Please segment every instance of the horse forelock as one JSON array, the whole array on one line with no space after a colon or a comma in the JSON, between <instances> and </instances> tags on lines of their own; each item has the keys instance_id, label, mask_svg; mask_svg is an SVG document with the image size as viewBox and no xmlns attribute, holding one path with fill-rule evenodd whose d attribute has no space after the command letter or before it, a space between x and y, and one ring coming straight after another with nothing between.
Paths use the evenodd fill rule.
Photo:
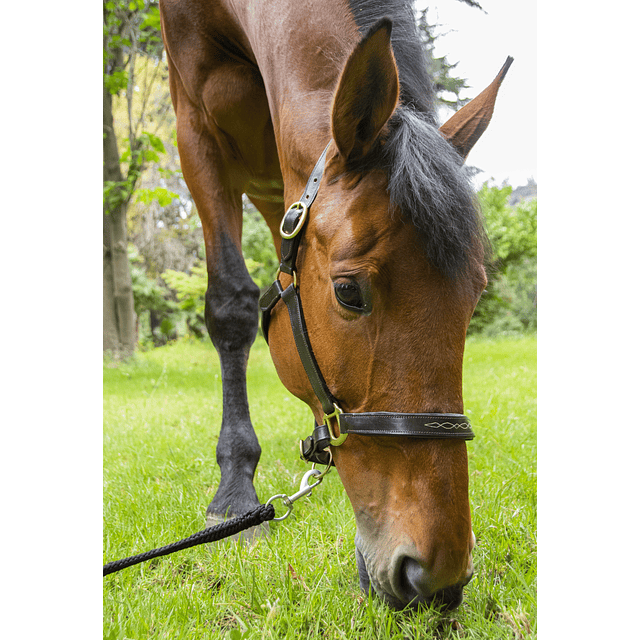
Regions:
<instances>
[{"instance_id":1,"label":"horse forelock","mask_svg":"<svg viewBox=\"0 0 640 640\"><path fill-rule=\"evenodd\" d=\"M478 255L487 244L477 199L460 157L453 148L442 136L436 127L419 113L408 107L399 107L389 122L389 135L378 149L379 161L386 169L388 176L388 188L391 204L398 208L402 217L412 223L417 228L428 257L435 268L447 277L453 278L465 272L472 258Z\"/></svg>"}]
</instances>

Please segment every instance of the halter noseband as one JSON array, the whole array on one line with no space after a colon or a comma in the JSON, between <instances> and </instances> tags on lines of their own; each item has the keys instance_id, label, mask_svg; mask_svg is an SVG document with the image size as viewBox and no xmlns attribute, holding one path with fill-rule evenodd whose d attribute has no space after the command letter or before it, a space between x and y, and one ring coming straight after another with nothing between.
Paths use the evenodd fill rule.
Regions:
<instances>
[{"instance_id":1,"label":"halter noseband","mask_svg":"<svg viewBox=\"0 0 640 640\"><path fill-rule=\"evenodd\" d=\"M439 413L408 413L384 412L343 413L338 401L331 393L322 375L312 350L305 322L296 275L296 258L310 208L317 195L324 169L326 156L329 146L327 145L312 172L300 200L291 205L283 217L280 229L282 239L281 248L281 262L275 281L260 298L263 334L268 343L268 331L272 309L281 298L288 308L295 343L301 360L314 392L320 402L325 415L322 425L316 425L311 436L300 442L301 457L305 460L322 464L330 464L332 458L327 447L342 445L349 433L377 436L401 436L436 439L449 438L471 440L474 436L468 418L461 414ZM292 283L284 290L278 279L280 271L293 277ZM336 438L330 425L332 420L338 425L338 434Z\"/></svg>"}]
</instances>

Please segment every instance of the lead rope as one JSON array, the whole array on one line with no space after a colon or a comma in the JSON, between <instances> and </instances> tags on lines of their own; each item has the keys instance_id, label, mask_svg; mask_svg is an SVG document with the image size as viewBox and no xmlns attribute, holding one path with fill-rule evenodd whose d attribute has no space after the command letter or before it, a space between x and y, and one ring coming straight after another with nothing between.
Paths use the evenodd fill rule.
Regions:
<instances>
[{"instance_id":1,"label":"lead rope","mask_svg":"<svg viewBox=\"0 0 640 640\"><path fill-rule=\"evenodd\" d=\"M111 562L103 566L103 577L139 563L199 545L224 539L257 525L275 518L275 509L273 505L267 503L243 515L205 529L191 536L163 547L116 561Z\"/></svg>"},{"instance_id":2,"label":"lead rope","mask_svg":"<svg viewBox=\"0 0 640 640\"><path fill-rule=\"evenodd\" d=\"M284 494L278 494L271 497L266 504L260 505L252 511L203 530L184 539L165 546L103 565L103 577L139 563L170 554L189 548L203 544L221 540L270 520L281 521L288 517L293 509L293 503L300 498L311 494L312 490L320 484L330 469L330 465L322 472L314 468L303 475L299 491L291 496ZM284 516L275 518L275 507L271 503L277 499L281 500L288 509ZM309 484L309 480L312 476L315 480L314 484Z\"/></svg>"}]
</instances>

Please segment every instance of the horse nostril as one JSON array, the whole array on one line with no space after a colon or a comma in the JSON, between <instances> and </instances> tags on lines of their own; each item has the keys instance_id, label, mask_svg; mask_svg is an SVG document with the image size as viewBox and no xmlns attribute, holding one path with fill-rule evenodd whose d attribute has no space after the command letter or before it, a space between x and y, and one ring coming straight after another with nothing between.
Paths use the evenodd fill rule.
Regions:
<instances>
[{"instance_id":1,"label":"horse nostril","mask_svg":"<svg viewBox=\"0 0 640 640\"><path fill-rule=\"evenodd\" d=\"M402 561L401 574L401 581L405 589L409 593L413 593L414 596L420 594L422 590L421 583L424 583L425 572L418 562L412 558L407 557Z\"/></svg>"},{"instance_id":2,"label":"horse nostril","mask_svg":"<svg viewBox=\"0 0 640 640\"><path fill-rule=\"evenodd\" d=\"M456 608L462 602L462 584L455 585L434 591L432 581L426 570L414 559L410 557L405 557L402 562L400 572L400 583L403 599L411 606L416 606L421 603L432 603L450 609Z\"/></svg>"},{"instance_id":3,"label":"horse nostril","mask_svg":"<svg viewBox=\"0 0 640 640\"><path fill-rule=\"evenodd\" d=\"M429 585L428 575L421 565L414 559L410 557L405 557L401 563L399 575L399 584L403 599L408 603L412 601L419 602L429 598L432 594Z\"/></svg>"}]
</instances>

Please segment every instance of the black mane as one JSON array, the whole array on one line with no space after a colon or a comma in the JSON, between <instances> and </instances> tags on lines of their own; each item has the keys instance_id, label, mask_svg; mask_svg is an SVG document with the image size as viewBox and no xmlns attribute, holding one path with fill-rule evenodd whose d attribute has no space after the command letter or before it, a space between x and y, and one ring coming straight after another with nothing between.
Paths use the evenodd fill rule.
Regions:
<instances>
[{"instance_id":1,"label":"black mane","mask_svg":"<svg viewBox=\"0 0 640 640\"><path fill-rule=\"evenodd\" d=\"M398 67L401 87L401 105L389 121L389 131L382 144L376 147L365 161L366 169L375 166L386 169L389 179L389 193L392 204L398 207L403 217L413 223L419 231L428 256L434 267L451 279L464 272L471 256L476 253L479 244L486 245L486 240L474 191L463 166L463 160L438 130L434 101L433 84L427 72L427 64L423 46L418 34L411 2L404 0L348 0L357 24L363 34L381 18L388 17L393 21L392 44Z\"/></svg>"}]
</instances>

